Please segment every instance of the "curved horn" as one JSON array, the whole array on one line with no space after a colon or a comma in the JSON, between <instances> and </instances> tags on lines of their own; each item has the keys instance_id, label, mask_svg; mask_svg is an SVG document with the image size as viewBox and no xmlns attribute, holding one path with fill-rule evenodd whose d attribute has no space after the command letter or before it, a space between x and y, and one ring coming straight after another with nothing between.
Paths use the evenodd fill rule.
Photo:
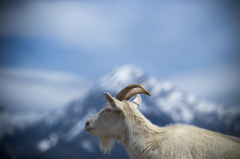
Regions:
<instances>
[{"instance_id":1,"label":"curved horn","mask_svg":"<svg viewBox=\"0 0 240 159\"><path fill-rule=\"evenodd\" d=\"M139 90L144 90L144 93L148 95L149 95L151 94L147 91L145 89L141 84L131 84L127 86L120 91L115 98L121 101L122 101L129 92L130 91L135 88L137 87L142 88Z\"/></svg>"},{"instance_id":2,"label":"curved horn","mask_svg":"<svg viewBox=\"0 0 240 159\"><path fill-rule=\"evenodd\" d=\"M124 98L123 100L128 100L132 97L137 94L144 93L142 94L146 94L150 96L152 95L147 91L144 89L135 89L137 88L133 89L127 93L127 94Z\"/></svg>"}]
</instances>

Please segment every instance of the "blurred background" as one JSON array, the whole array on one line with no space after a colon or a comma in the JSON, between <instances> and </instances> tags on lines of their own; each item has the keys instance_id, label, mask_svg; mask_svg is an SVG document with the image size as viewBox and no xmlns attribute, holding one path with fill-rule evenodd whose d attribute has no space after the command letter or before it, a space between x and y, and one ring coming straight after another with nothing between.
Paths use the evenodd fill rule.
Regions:
<instances>
[{"instance_id":1,"label":"blurred background","mask_svg":"<svg viewBox=\"0 0 240 159\"><path fill-rule=\"evenodd\" d=\"M83 128L85 121L87 120L104 106L106 102L102 96L104 91L110 92L114 95L129 83L141 83L152 94L152 98L142 95L145 102L140 110L152 121L161 126L172 123L183 123L190 124L231 135L240 136L240 110L240 67L240 3L236 1L211 1L207 0L199 1L186 0L182 1L173 0L169 1L164 0L148 2L144 1L111 1L43 0L9 1L1 2L0 9L0 132L1 158L105 158L129 158L121 145L111 156L103 156L98 147L99 139L86 134ZM151 106L153 111L149 111L147 104Z\"/></svg>"}]
</instances>

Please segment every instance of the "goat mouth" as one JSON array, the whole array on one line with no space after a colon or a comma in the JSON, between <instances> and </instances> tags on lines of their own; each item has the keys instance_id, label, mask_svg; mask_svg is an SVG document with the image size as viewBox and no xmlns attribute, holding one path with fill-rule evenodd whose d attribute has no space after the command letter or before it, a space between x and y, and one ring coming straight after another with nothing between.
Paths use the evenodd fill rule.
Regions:
<instances>
[{"instance_id":1,"label":"goat mouth","mask_svg":"<svg viewBox=\"0 0 240 159\"><path fill-rule=\"evenodd\" d=\"M86 131L89 131L95 129L95 127L91 127L93 128L85 128Z\"/></svg>"}]
</instances>

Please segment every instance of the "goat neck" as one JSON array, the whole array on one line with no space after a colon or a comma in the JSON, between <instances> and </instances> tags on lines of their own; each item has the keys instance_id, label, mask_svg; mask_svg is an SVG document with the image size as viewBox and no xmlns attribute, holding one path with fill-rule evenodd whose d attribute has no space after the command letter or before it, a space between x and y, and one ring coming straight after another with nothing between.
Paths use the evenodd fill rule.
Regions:
<instances>
[{"instance_id":1,"label":"goat neck","mask_svg":"<svg viewBox=\"0 0 240 159\"><path fill-rule=\"evenodd\" d=\"M122 137L122 144L124 144L125 145L128 152L133 159L141 159L150 157L149 154L151 154L153 159L154 158L158 156L154 156L155 154L158 155L159 153L159 149L164 142L165 138L167 134L164 128L157 127L157 126L153 124L141 114L138 110L139 109L133 109L129 106L129 102L125 101L126 105L128 105L129 111L129 113L126 113L125 124L125 128L124 133ZM163 142L158 142L162 140ZM154 146L155 150L151 148L153 148ZM156 150L156 153L153 152Z\"/></svg>"}]
</instances>

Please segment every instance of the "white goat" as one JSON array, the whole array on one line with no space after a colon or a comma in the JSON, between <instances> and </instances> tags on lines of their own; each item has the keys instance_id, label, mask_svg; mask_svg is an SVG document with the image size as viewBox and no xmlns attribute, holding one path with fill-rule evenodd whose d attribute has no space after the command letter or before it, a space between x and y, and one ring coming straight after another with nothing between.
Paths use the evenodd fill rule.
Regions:
<instances>
[{"instance_id":1,"label":"white goat","mask_svg":"<svg viewBox=\"0 0 240 159\"><path fill-rule=\"evenodd\" d=\"M85 127L86 130L89 134L96 135L100 138L101 142L100 148L105 151L103 153L110 152L114 143L114 138L118 139L125 145L128 152L133 159L240 159L240 139L238 138L199 128L193 126L183 125L173 125L165 127L159 127L153 124L142 115L137 108L141 102L140 92L149 95L151 94L146 91L142 85L138 84L132 84L125 87L114 99L109 93L103 93L108 102L106 106L88 121L86 122ZM135 99L131 102L127 101L134 95L136 95ZM141 89L136 89L137 86Z\"/></svg>"}]
</instances>

